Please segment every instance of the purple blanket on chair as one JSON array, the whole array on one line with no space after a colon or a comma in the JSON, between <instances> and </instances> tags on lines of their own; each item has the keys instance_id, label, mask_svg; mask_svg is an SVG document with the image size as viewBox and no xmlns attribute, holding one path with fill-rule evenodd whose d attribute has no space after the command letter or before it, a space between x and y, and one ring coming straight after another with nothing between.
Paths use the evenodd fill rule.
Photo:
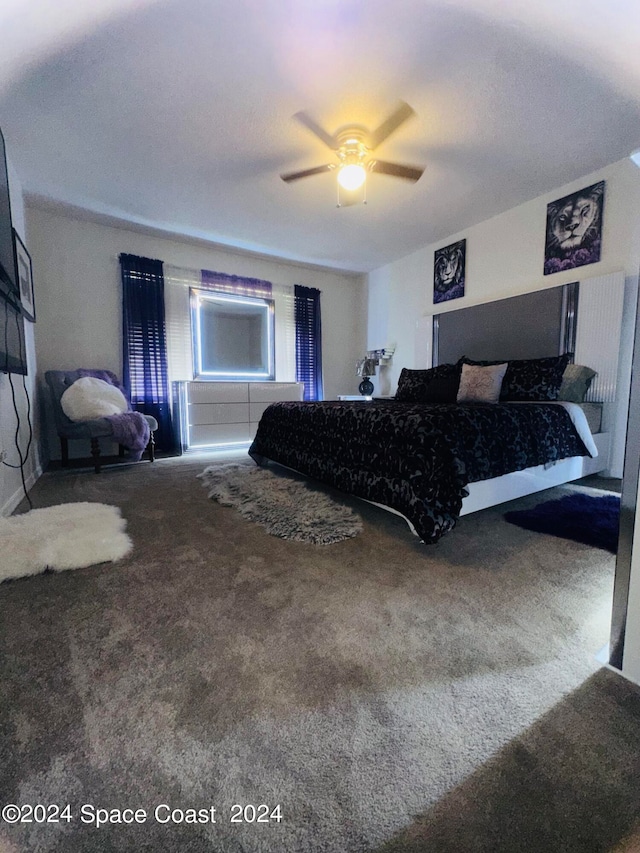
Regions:
<instances>
[{"instance_id":1,"label":"purple blanket on chair","mask_svg":"<svg viewBox=\"0 0 640 853\"><path fill-rule=\"evenodd\" d=\"M150 433L149 425L143 415L138 412L129 411L116 415L106 417L112 426L114 439L121 445L129 449L131 458L135 461L140 459L149 441Z\"/></svg>"}]
</instances>

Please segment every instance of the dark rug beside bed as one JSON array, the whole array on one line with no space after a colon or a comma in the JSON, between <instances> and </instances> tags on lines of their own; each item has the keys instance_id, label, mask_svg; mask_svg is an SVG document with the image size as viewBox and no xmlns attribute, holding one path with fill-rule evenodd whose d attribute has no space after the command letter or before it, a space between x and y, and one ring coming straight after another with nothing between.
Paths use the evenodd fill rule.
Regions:
<instances>
[{"instance_id":1,"label":"dark rug beside bed","mask_svg":"<svg viewBox=\"0 0 640 853\"><path fill-rule=\"evenodd\" d=\"M505 512L504 517L508 522L526 529L576 541L616 553L618 539L620 508L620 496L612 494L593 496L582 493L574 493L558 500L548 501L528 510Z\"/></svg>"}]
</instances>

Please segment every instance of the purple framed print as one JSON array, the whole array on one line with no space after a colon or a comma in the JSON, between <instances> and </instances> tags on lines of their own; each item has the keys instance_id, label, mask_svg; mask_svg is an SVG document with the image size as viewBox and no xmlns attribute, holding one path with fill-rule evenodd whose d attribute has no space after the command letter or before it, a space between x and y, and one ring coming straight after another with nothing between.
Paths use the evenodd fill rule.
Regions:
<instances>
[{"instance_id":1,"label":"purple framed print","mask_svg":"<svg viewBox=\"0 0 640 853\"><path fill-rule=\"evenodd\" d=\"M547 275L600 261L602 232L605 181L601 181L549 204L547 208L547 219L544 266L544 275Z\"/></svg>"},{"instance_id":2,"label":"purple framed print","mask_svg":"<svg viewBox=\"0 0 640 853\"><path fill-rule=\"evenodd\" d=\"M464 296L465 288L466 238L450 245L435 251L434 256L434 303L440 303Z\"/></svg>"}]
</instances>

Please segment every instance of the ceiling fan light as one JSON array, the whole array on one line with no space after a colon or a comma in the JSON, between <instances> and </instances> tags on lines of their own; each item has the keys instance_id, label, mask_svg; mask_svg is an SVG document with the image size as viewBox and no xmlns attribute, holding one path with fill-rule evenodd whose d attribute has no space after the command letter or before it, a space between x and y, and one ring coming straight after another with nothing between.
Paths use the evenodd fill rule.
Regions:
<instances>
[{"instance_id":1,"label":"ceiling fan light","mask_svg":"<svg viewBox=\"0 0 640 853\"><path fill-rule=\"evenodd\" d=\"M348 191L358 189L364 184L366 177L366 171L363 165L357 164L349 164L341 166L338 173L338 181L341 187Z\"/></svg>"}]
</instances>

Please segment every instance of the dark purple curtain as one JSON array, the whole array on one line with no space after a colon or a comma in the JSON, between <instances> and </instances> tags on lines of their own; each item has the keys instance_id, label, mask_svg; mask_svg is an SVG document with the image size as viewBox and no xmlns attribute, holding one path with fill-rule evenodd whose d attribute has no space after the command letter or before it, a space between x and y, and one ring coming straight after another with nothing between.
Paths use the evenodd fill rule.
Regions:
<instances>
[{"instance_id":1,"label":"dark purple curtain","mask_svg":"<svg viewBox=\"0 0 640 853\"><path fill-rule=\"evenodd\" d=\"M320 291L314 288L295 285L294 291L295 309L296 344L296 380L304 383L304 400L311 401L323 400L322 357Z\"/></svg>"},{"instance_id":2,"label":"dark purple curtain","mask_svg":"<svg viewBox=\"0 0 640 853\"><path fill-rule=\"evenodd\" d=\"M130 396L132 409L155 416L159 426L154 439L159 450L169 451L174 449L174 436L171 421L170 400L168 382L165 319L163 262L126 254L120 254L123 295L123 383Z\"/></svg>"}]
</instances>

